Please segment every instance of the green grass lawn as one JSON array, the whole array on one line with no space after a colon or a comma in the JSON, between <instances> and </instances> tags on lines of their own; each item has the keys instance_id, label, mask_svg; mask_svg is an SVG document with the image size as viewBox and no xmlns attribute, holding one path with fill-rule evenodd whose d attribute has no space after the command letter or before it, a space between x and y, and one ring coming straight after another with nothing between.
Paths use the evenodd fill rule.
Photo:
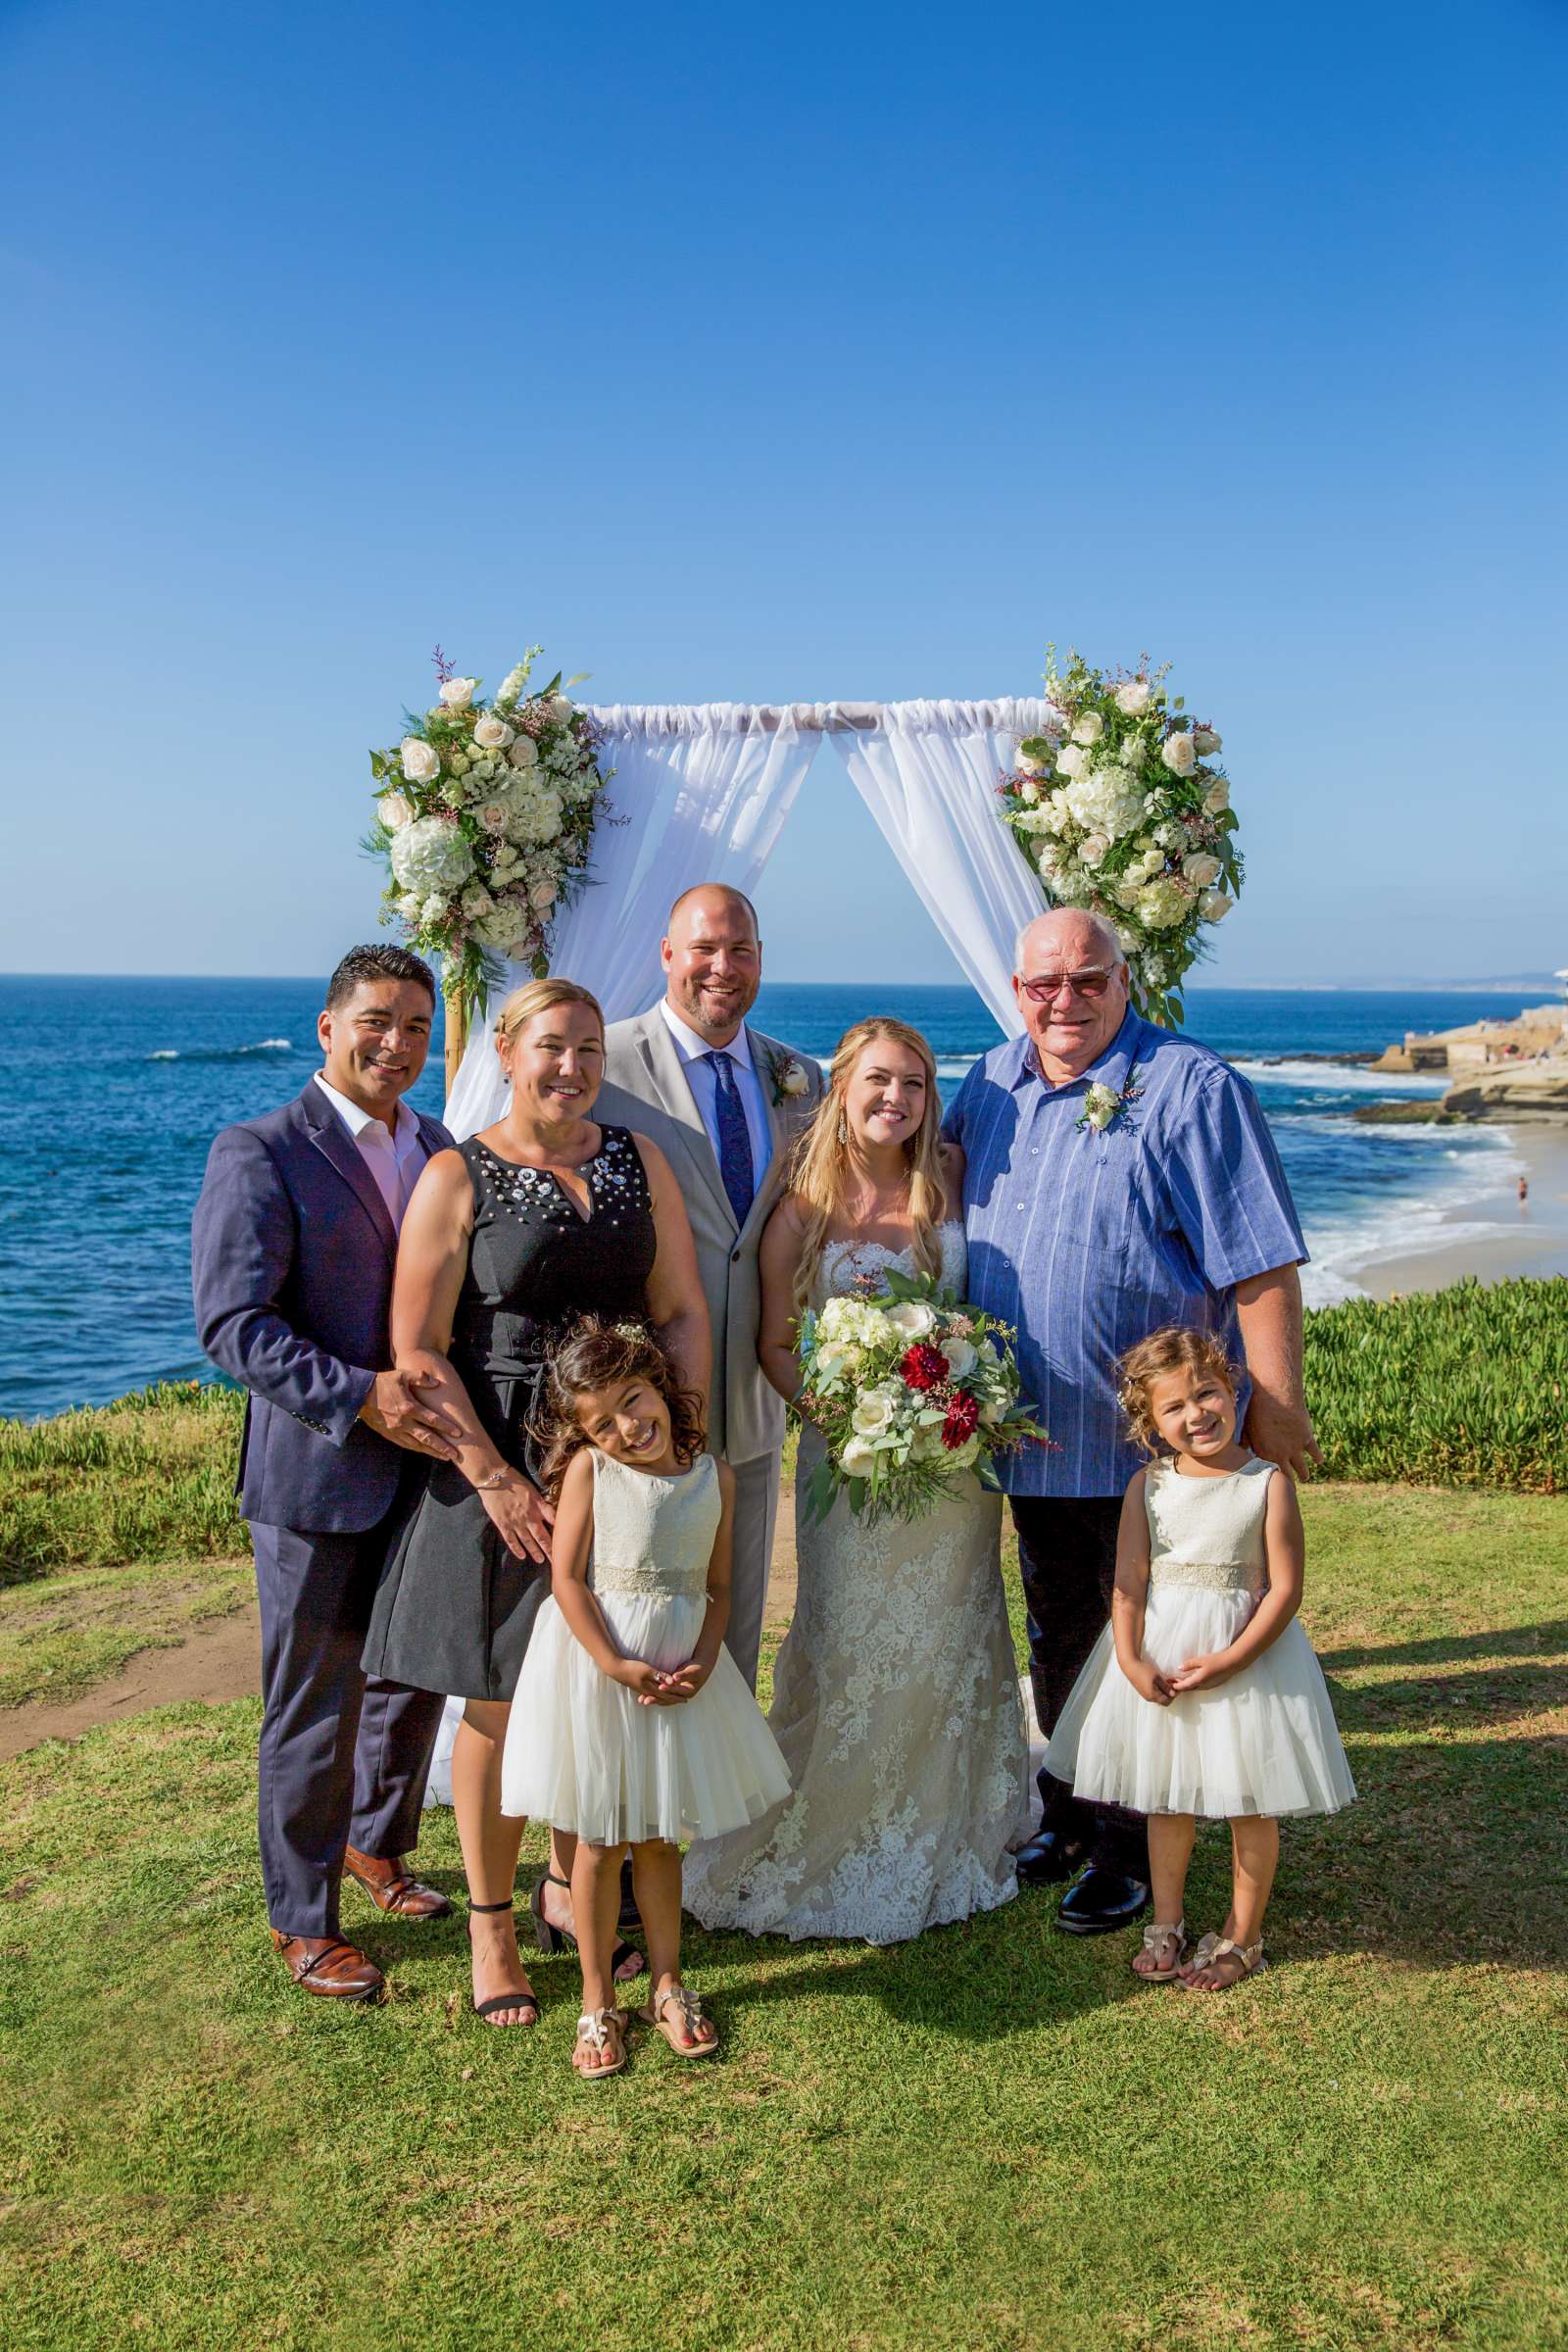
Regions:
<instances>
[{"instance_id":1,"label":"green grass lawn","mask_svg":"<svg viewBox=\"0 0 1568 2352\"><path fill-rule=\"evenodd\" d=\"M663 2347L1539 2347L1568 2344L1563 2180L1568 2146L1568 1502L1551 1497L1342 1486L1310 1491L1307 1622L1329 1673L1363 1801L1338 1821L1288 1827L1267 1976L1222 1998L1137 1987L1126 1969L1131 1936L1077 1943L1052 1934L1050 1894L891 1951L693 1935L688 1961L726 2035L718 2063L684 2069L659 2042L638 2042L629 2075L588 2090L568 2071L578 1984L566 1960L540 1964L541 2028L502 2034L466 2012L462 1924L391 1924L351 1892L346 1917L395 1974L384 2008L334 2012L291 1992L264 1944L253 1839L255 1704L169 1710L10 1765L0 1805L0 2035L6 2089L0 2202L0 2333L16 2347L531 2345ZM1220 1838L1201 1840L1190 1913L1215 1925L1226 1899ZM434 1815L420 1863L442 1885L460 1881L451 1815Z\"/></svg>"}]
</instances>

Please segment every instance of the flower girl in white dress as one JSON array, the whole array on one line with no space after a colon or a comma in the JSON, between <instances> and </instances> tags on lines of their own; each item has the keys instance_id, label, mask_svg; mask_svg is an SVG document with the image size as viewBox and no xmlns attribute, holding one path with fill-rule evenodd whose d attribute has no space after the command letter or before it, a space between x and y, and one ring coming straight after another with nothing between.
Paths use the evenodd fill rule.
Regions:
<instances>
[{"instance_id":1,"label":"flower girl in white dress","mask_svg":"<svg viewBox=\"0 0 1568 2352\"><path fill-rule=\"evenodd\" d=\"M502 1808L577 1837L570 1881L585 1992L572 2064L586 2082L623 2070L626 2018L615 2002L613 1965L621 1858L628 1844L654 1990L640 2016L687 2060L713 2054L718 2035L680 1975L681 1838L715 1836L756 1821L788 1793L789 1782L776 1742L722 1640L728 1615L734 1474L703 1449L701 1406L656 1340L639 1326L583 1322L553 1355L546 1411L544 1484L555 1501L551 1598L542 1607L521 1670L504 1749Z\"/></svg>"},{"instance_id":2,"label":"flower girl in white dress","mask_svg":"<svg viewBox=\"0 0 1568 2352\"><path fill-rule=\"evenodd\" d=\"M1112 1618L1065 1702L1047 1750L1046 1766L1087 1798L1147 1812L1154 1917L1131 1965L1143 1979L1204 1990L1225 1988L1264 1967L1261 1926L1279 1859L1278 1817L1336 1812L1355 1795L1322 1672L1297 1615L1302 1592L1304 1541L1291 1476L1239 1444L1234 1373L1217 1343L1206 1334L1169 1326L1133 1348L1121 1360L1121 1402L1134 1433L1156 1457L1129 1486L1121 1517ZM1233 1846L1233 1903L1220 1932L1203 1936L1190 1955L1182 1903L1198 1816L1229 1820Z\"/></svg>"}]
</instances>

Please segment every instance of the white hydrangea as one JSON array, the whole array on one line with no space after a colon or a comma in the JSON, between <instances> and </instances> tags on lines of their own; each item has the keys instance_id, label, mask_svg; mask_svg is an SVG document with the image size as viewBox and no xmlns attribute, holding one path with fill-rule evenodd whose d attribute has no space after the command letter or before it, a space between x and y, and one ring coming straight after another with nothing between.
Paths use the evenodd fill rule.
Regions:
<instances>
[{"instance_id":1,"label":"white hydrangea","mask_svg":"<svg viewBox=\"0 0 1568 2352\"><path fill-rule=\"evenodd\" d=\"M1103 834L1111 841L1120 840L1143 820L1148 803L1131 772L1118 763L1108 761L1075 782L1066 791L1067 806L1074 820L1091 832Z\"/></svg>"},{"instance_id":2,"label":"white hydrangea","mask_svg":"<svg viewBox=\"0 0 1568 2352\"><path fill-rule=\"evenodd\" d=\"M1153 880L1140 887L1135 910L1148 928L1158 930L1173 928L1183 922L1191 909L1192 900L1171 877Z\"/></svg>"},{"instance_id":3,"label":"white hydrangea","mask_svg":"<svg viewBox=\"0 0 1568 2352\"><path fill-rule=\"evenodd\" d=\"M420 912L420 922L427 926L435 926L444 921L449 911L449 902L441 893L432 893L422 901Z\"/></svg>"},{"instance_id":4,"label":"white hydrangea","mask_svg":"<svg viewBox=\"0 0 1568 2352\"><path fill-rule=\"evenodd\" d=\"M508 795L509 814L508 832L513 841L525 846L541 846L556 839L562 830L563 806L560 794L546 786L519 786Z\"/></svg>"},{"instance_id":5,"label":"white hydrangea","mask_svg":"<svg viewBox=\"0 0 1568 2352\"><path fill-rule=\"evenodd\" d=\"M457 827L438 817L423 817L401 828L393 837L389 856L394 876L401 887L427 900L435 893L447 898L468 880L475 866L470 846Z\"/></svg>"},{"instance_id":6,"label":"white hydrangea","mask_svg":"<svg viewBox=\"0 0 1568 2352\"><path fill-rule=\"evenodd\" d=\"M1147 757L1148 747L1144 737L1140 733L1134 732L1123 738L1118 751L1118 756L1122 763L1136 772L1144 765Z\"/></svg>"}]
</instances>

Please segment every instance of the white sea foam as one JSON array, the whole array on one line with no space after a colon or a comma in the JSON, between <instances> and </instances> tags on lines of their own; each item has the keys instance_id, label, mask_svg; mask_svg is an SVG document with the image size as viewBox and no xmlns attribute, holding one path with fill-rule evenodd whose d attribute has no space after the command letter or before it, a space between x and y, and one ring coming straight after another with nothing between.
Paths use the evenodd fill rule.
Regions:
<instances>
[{"instance_id":1,"label":"white sea foam","mask_svg":"<svg viewBox=\"0 0 1568 2352\"><path fill-rule=\"evenodd\" d=\"M1302 1294L1307 1305L1319 1306L1368 1295L1357 1278L1379 1263L1492 1240L1513 1229L1496 1219L1474 1213L1488 1200L1495 1200L1523 1166L1505 1130L1479 1128L1465 1131L1462 1144L1447 1130L1397 1127L1373 1131L1380 1139L1423 1142L1433 1153L1433 1190L1307 1219L1305 1237L1313 1257L1302 1270ZM1343 1123L1315 1120L1298 1122L1344 1134Z\"/></svg>"},{"instance_id":2,"label":"white sea foam","mask_svg":"<svg viewBox=\"0 0 1568 2352\"><path fill-rule=\"evenodd\" d=\"M1339 1064L1291 1060L1271 1061L1251 1057L1236 1059L1233 1066L1256 1085L1285 1084L1297 1090L1310 1088L1333 1092L1360 1092L1436 1098L1446 1091L1450 1079L1445 1074L1411 1074L1379 1072L1358 1064Z\"/></svg>"},{"instance_id":3,"label":"white sea foam","mask_svg":"<svg viewBox=\"0 0 1568 2352\"><path fill-rule=\"evenodd\" d=\"M260 1054L293 1051L291 1040L283 1037L271 1037L230 1049L193 1049L186 1053L173 1049L153 1050L144 1057L150 1061L189 1060L203 1062L226 1061Z\"/></svg>"}]
</instances>

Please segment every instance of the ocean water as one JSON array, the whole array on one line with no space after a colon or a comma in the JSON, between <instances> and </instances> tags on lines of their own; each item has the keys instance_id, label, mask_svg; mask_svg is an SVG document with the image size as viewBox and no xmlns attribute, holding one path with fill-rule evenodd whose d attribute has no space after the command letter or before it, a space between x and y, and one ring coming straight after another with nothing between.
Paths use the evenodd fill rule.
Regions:
<instances>
[{"instance_id":1,"label":"ocean water","mask_svg":"<svg viewBox=\"0 0 1568 2352\"><path fill-rule=\"evenodd\" d=\"M291 1098L319 1064L314 1034L321 984L302 979L0 978L0 1414L31 1416L108 1399L154 1381L207 1376L193 1328L189 1293L188 1221L215 1130ZM1357 1268L1418 1246L1423 1233L1497 1186L1512 1165L1505 1131L1357 1126L1348 1115L1355 1102L1379 1096L1437 1096L1442 1081L1387 1078L1300 1055L1376 1051L1404 1033L1513 1013L1525 1000L1493 995L1194 989L1189 1002L1189 1031L1234 1059L1257 1087L1291 1179L1313 1259L1305 1278L1309 1298L1351 1296ZM852 1020L880 1009L915 1023L933 1044L945 1096L999 1035L987 1010L966 988L779 985L763 988L757 1019L803 1051L825 1056ZM442 1059L435 1048L413 1101L439 1112Z\"/></svg>"}]
</instances>

